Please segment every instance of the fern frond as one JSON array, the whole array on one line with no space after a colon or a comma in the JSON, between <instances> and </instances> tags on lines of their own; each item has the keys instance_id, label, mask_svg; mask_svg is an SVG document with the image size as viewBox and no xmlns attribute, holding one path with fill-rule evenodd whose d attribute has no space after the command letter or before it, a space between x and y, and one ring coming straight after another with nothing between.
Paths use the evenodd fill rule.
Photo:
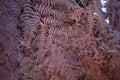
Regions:
<instances>
[{"instance_id":1,"label":"fern frond","mask_svg":"<svg viewBox=\"0 0 120 80\"><path fill-rule=\"evenodd\" d=\"M65 1L61 0L48 0L50 1L46 0L42 0L42 3L47 4L54 5L52 6L57 7L61 5L66 6L66 7L74 9L74 8L78 8L79 6L76 4L74 4L76 3L71 0L63 0Z\"/></svg>"},{"instance_id":2,"label":"fern frond","mask_svg":"<svg viewBox=\"0 0 120 80\"><path fill-rule=\"evenodd\" d=\"M80 20L83 15L84 11L82 8L79 8L71 10L70 17L71 20L75 20L77 22Z\"/></svg>"},{"instance_id":3,"label":"fern frond","mask_svg":"<svg viewBox=\"0 0 120 80\"><path fill-rule=\"evenodd\" d=\"M43 20L44 24L47 24L49 26L53 26L60 27L62 23L63 22L59 21L56 19L52 17L44 17Z\"/></svg>"},{"instance_id":4,"label":"fern frond","mask_svg":"<svg viewBox=\"0 0 120 80\"><path fill-rule=\"evenodd\" d=\"M21 20L20 25L22 29L23 35L23 36L25 40L26 41L27 41L29 45L31 44L32 40L35 36L35 34L36 34L38 29L40 26L40 16L39 18L38 13L35 13L32 8L32 6L28 3L24 5L24 9L23 13L20 18L20 22Z\"/></svg>"},{"instance_id":5,"label":"fern frond","mask_svg":"<svg viewBox=\"0 0 120 80\"><path fill-rule=\"evenodd\" d=\"M107 25L105 21L104 22L104 17L101 11L101 7L100 4L101 6L100 1L93 0L93 4L94 4L92 8L93 8L93 11L97 13L97 15L96 19L98 23L100 26L101 33L104 35L106 35L107 31Z\"/></svg>"},{"instance_id":6,"label":"fern frond","mask_svg":"<svg viewBox=\"0 0 120 80\"><path fill-rule=\"evenodd\" d=\"M50 5L43 4L43 3L39 5L36 5L36 7L35 7L36 11L38 11L39 12L40 16L43 16L43 21L46 23L48 22L49 23L50 21L49 20L51 19L51 22L53 22L52 24L54 23L53 21L60 23L63 22L67 20L68 11L60 11L60 10L53 9ZM46 19L47 21L45 21ZM44 17L46 17L44 18ZM48 18L47 18L48 17ZM53 19L52 18L53 18ZM56 20L56 21L55 20ZM48 21L49 21L49 22ZM55 23L56 24L56 23Z\"/></svg>"}]
</instances>

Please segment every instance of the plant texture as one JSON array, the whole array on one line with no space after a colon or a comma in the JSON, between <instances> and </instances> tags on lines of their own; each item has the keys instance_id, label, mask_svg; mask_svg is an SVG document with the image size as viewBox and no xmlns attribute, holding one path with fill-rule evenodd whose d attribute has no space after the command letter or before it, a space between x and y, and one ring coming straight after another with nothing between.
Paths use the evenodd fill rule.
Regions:
<instances>
[{"instance_id":1,"label":"plant texture","mask_svg":"<svg viewBox=\"0 0 120 80\"><path fill-rule=\"evenodd\" d=\"M0 0L0 80L119 80L120 78L120 20L120 0L107 0L105 6L107 9L106 13L101 10L102 6L100 0ZM107 19L110 22L106 22Z\"/></svg>"}]
</instances>

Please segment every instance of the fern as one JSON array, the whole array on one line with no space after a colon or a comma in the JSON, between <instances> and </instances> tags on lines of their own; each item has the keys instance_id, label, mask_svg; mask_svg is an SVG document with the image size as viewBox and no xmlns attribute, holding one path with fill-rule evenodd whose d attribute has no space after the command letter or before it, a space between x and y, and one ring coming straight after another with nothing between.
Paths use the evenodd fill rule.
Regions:
<instances>
[{"instance_id":1,"label":"fern","mask_svg":"<svg viewBox=\"0 0 120 80\"><path fill-rule=\"evenodd\" d=\"M40 21L39 23L40 19L37 12L35 13L32 8L31 4L27 3L25 4L23 10L24 8L23 13L20 18L20 25L22 29L23 36L28 45L31 45L32 40L35 36L35 34L36 34L38 29L40 26Z\"/></svg>"},{"instance_id":2,"label":"fern","mask_svg":"<svg viewBox=\"0 0 120 80\"><path fill-rule=\"evenodd\" d=\"M55 0L48 0L50 1L43 0L45 1L41 1L40 4L37 4L36 2L35 9L38 13L39 11L39 15L43 18L43 22L46 23L52 24L55 26L57 21L58 23L57 24L61 25L68 20L68 16L73 14L70 14L71 10L72 9L78 8L80 7L75 7L75 2L73 2L69 0L64 1L60 0L56 1L57 0L53 1ZM80 11L76 10L75 12L75 9L72 18L74 18L74 16L77 20L77 16L79 19L82 11ZM55 24L54 25L53 22L54 21L55 21L56 20ZM73 6L75 8L72 8ZM51 18L51 22L50 20ZM60 23L61 23L61 24L58 24Z\"/></svg>"},{"instance_id":3,"label":"fern","mask_svg":"<svg viewBox=\"0 0 120 80\"><path fill-rule=\"evenodd\" d=\"M59 27L61 26L62 22L59 21L52 17L45 17L43 20L44 24L46 24L50 26L54 26Z\"/></svg>"},{"instance_id":4,"label":"fern","mask_svg":"<svg viewBox=\"0 0 120 80\"><path fill-rule=\"evenodd\" d=\"M83 4L82 8L77 5L74 0L0 0L0 32L0 50L3 54L0 55L1 59L0 60L0 72L2 73L2 77L0 73L0 79L4 80L8 80L9 77L11 73L11 80L81 80L95 80L99 79L100 80L104 79L108 80L111 79L115 80L119 80L120 67L119 40L120 40L118 31L115 36L112 32L117 32L112 30L110 34L106 36L102 35L107 33L106 26L103 15L101 12L100 7L100 0L78 0ZM114 15L118 15L119 14L114 12L119 11L118 6L119 2L116 6L110 8L115 11L110 14L114 18L113 20L119 21L115 19ZM16 26L22 32L15 37L16 33L20 33L16 30ZM19 35L21 36L22 33L23 38L24 39L20 39ZM93 33L95 35L89 35L88 32L91 34ZM114 26L114 22L110 24ZM117 1L110 0L116 3ZM91 1L89 2L83 2L85 1ZM25 46L21 46L22 43ZM13 70L17 68L19 70ZM95 12L98 14L93 14ZM118 25L118 22L115 24ZM16 74L16 77L13 75ZM22 54L25 53L25 55Z\"/></svg>"},{"instance_id":5,"label":"fern","mask_svg":"<svg viewBox=\"0 0 120 80\"><path fill-rule=\"evenodd\" d=\"M84 11L84 9L80 8L75 9L71 10L70 16L69 14L71 20L75 20L77 22L80 20L83 15Z\"/></svg>"},{"instance_id":6,"label":"fern","mask_svg":"<svg viewBox=\"0 0 120 80\"><path fill-rule=\"evenodd\" d=\"M53 16L55 18L59 19L60 21L60 19L63 20L64 20L66 15L68 12L66 11L60 11L52 8L52 6L42 3L43 4L36 5L35 8L37 12L39 12L40 15L44 17L45 16Z\"/></svg>"},{"instance_id":7,"label":"fern","mask_svg":"<svg viewBox=\"0 0 120 80\"><path fill-rule=\"evenodd\" d=\"M48 0L50 1L46 0L42 0L43 3L45 4L49 4L55 6L53 7L57 7L61 5L65 6L69 8L78 8L79 7L76 3L75 5L75 1L69 0L64 0L66 1L60 0Z\"/></svg>"},{"instance_id":8,"label":"fern","mask_svg":"<svg viewBox=\"0 0 120 80\"><path fill-rule=\"evenodd\" d=\"M104 17L101 11L100 2L100 1L93 0L93 4L94 4L92 8L94 9L92 10L98 14L96 18L97 21L100 26L100 29L103 35L106 35L107 31L107 26L104 20Z\"/></svg>"}]
</instances>

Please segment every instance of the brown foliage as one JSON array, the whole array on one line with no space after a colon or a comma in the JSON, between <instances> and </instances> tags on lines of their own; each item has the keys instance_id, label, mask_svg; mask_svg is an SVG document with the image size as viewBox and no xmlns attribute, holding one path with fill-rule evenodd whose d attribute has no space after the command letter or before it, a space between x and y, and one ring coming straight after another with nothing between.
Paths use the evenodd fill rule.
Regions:
<instances>
[{"instance_id":1,"label":"brown foliage","mask_svg":"<svg viewBox=\"0 0 120 80\"><path fill-rule=\"evenodd\" d=\"M112 3L119 3L119 1L111 0L107 3L108 13L107 11L107 16L110 20L110 24L105 22L105 17L106 13L103 13L101 10L100 0L85 0L88 1L85 5L82 3L78 5L75 1L69 0L1 0L0 3L0 61L0 80L110 80L119 80L120 78L120 36L119 27L113 27L115 26L119 26L119 18L113 18L115 14L117 17L119 12L114 12L119 10L119 4L116 5ZM115 11L111 11L111 6L112 8ZM114 21L117 19L117 22Z\"/></svg>"}]
</instances>

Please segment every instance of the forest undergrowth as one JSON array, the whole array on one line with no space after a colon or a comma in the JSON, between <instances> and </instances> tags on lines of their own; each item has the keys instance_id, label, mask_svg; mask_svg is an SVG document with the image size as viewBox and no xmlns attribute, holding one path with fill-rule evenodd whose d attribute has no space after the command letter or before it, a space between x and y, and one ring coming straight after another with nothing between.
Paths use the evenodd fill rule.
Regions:
<instances>
[{"instance_id":1,"label":"forest undergrowth","mask_svg":"<svg viewBox=\"0 0 120 80\"><path fill-rule=\"evenodd\" d=\"M108 0L105 6L107 8L107 12L104 12L101 10L102 6L100 0L0 0L0 80L120 80L120 0ZM104 20L109 19L109 24Z\"/></svg>"}]
</instances>

